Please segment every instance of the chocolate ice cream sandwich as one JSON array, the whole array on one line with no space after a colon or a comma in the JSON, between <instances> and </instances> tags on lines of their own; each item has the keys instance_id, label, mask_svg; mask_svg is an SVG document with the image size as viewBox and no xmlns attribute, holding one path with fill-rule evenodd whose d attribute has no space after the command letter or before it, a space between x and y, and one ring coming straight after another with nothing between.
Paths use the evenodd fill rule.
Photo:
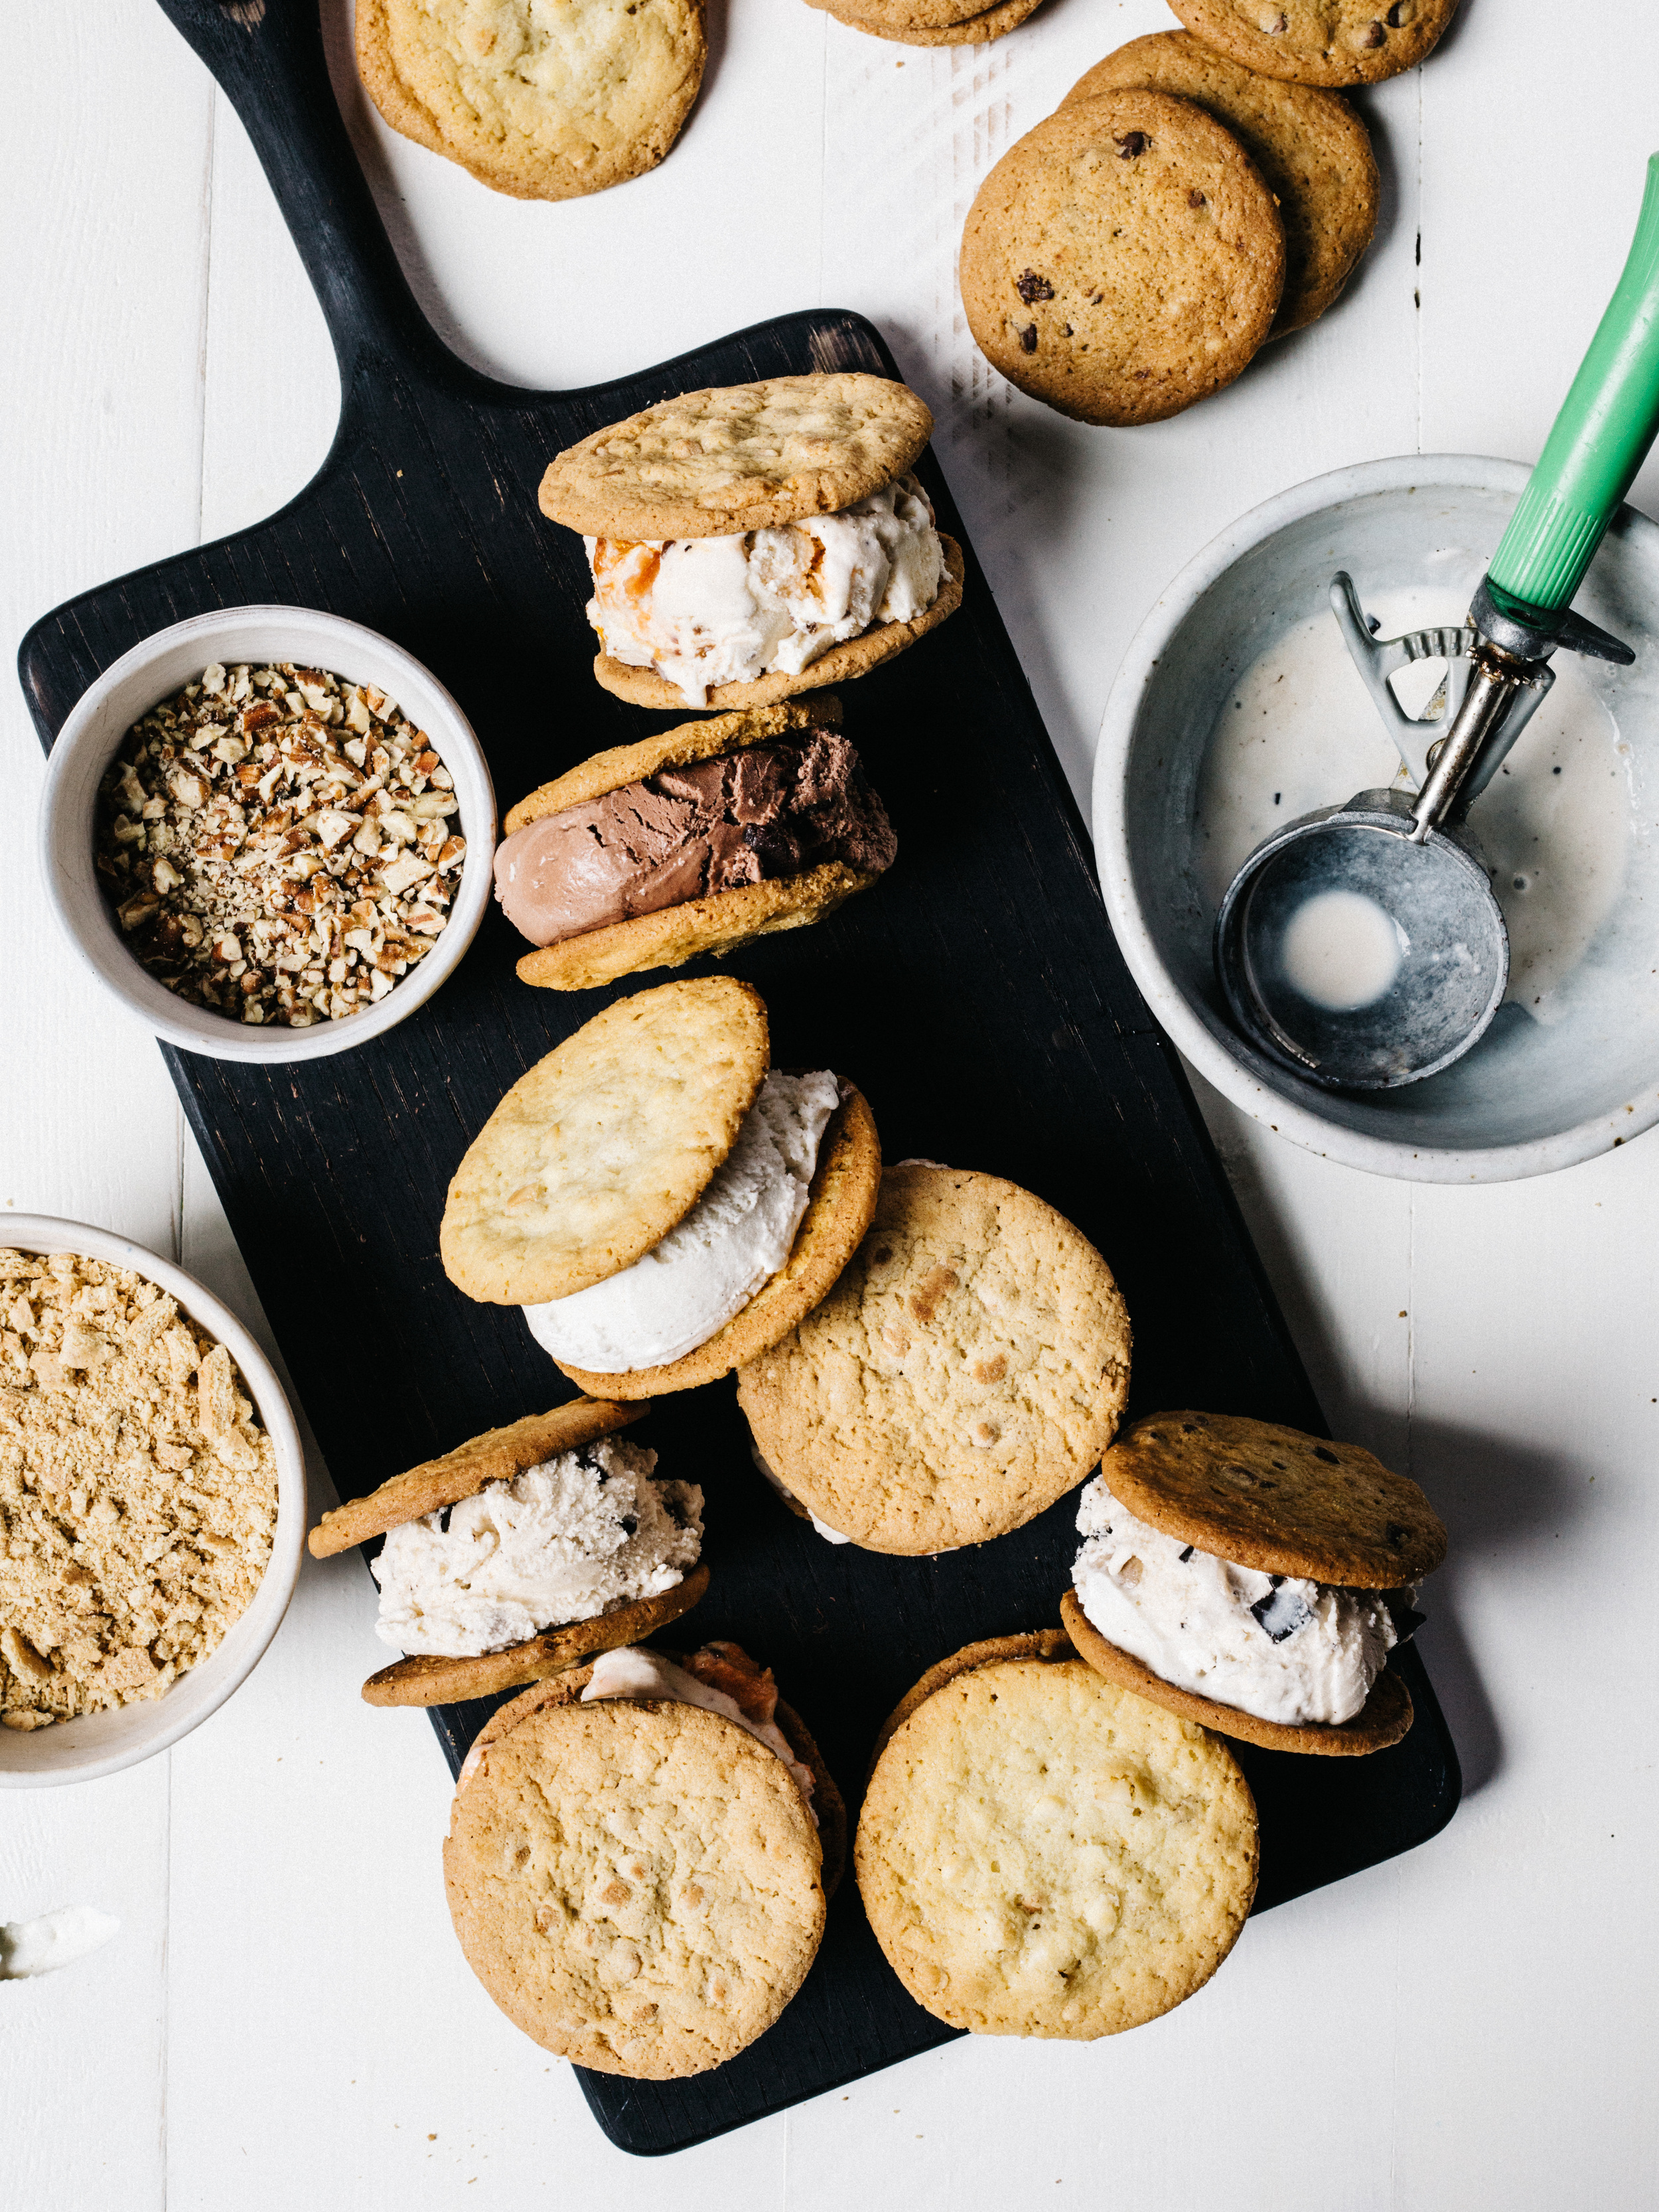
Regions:
<instances>
[{"instance_id":1,"label":"chocolate ice cream sandwich","mask_svg":"<svg viewBox=\"0 0 1659 2212\"><path fill-rule=\"evenodd\" d=\"M960 547L937 530L932 505L911 471L932 434L931 411L905 385L860 371L786 377L679 395L592 434L551 462L540 485L539 505L548 518L584 533L594 586L586 612L602 642L594 672L604 688L641 707L751 708L851 678L896 654L946 617L960 602L963 570Z\"/></svg>"},{"instance_id":2,"label":"chocolate ice cream sandwich","mask_svg":"<svg viewBox=\"0 0 1659 2212\"><path fill-rule=\"evenodd\" d=\"M1325 1442L1289 1427L1241 1418L1182 1412L1139 1420L1108 1451L1081 1499L1077 1526L1084 1540L1060 1611L1079 1653L1107 1678L1214 1731L1276 1749L1340 1756L1371 1753L1401 1739L1413 1722L1410 1692L1386 1660L1417 1626L1417 1583L1444 1559L1447 1534L1419 1486L1356 1445Z\"/></svg>"},{"instance_id":3,"label":"chocolate ice cream sandwich","mask_svg":"<svg viewBox=\"0 0 1659 2212\"><path fill-rule=\"evenodd\" d=\"M894 859L897 841L854 747L840 734L841 702L826 695L806 704L786 703L685 723L635 744L605 751L530 794L510 811L495 864L496 896L509 920L537 948L517 963L524 981L564 991L594 988L631 972L678 965L698 954L723 954L760 934L810 925L875 881Z\"/></svg>"}]
</instances>

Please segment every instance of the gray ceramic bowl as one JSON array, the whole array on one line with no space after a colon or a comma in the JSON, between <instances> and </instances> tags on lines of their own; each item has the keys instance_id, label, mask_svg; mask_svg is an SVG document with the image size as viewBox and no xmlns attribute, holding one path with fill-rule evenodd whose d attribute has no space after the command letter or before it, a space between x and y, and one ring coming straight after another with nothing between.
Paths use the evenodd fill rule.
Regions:
<instances>
[{"instance_id":1,"label":"gray ceramic bowl","mask_svg":"<svg viewBox=\"0 0 1659 2212\"><path fill-rule=\"evenodd\" d=\"M164 1040L192 1053L232 1060L277 1062L325 1057L366 1042L408 1017L432 996L462 959L481 923L490 900L496 820L493 788L483 749L453 696L418 660L379 633L325 611L279 605L249 605L194 617L154 635L118 659L94 683L72 709L51 752L40 819L40 866L48 897L75 950L112 1000ZM214 662L290 661L378 685L428 734L453 776L467 851L447 924L428 954L379 1002L349 1018L302 1028L246 1026L209 1007L191 1005L149 973L129 951L94 868L94 812L100 781L131 723Z\"/></svg>"},{"instance_id":2,"label":"gray ceramic bowl","mask_svg":"<svg viewBox=\"0 0 1659 2212\"><path fill-rule=\"evenodd\" d=\"M1622 507L1575 604L1638 650L1628 670L1558 654L1556 690L1470 819L1494 864L1516 957L1510 996L1488 1035L1452 1068L1398 1091L1328 1093L1269 1062L1230 1026L1212 969L1212 928L1221 888L1260 836L1296 815L1390 779L1399 763L1327 609L1332 573L1349 569L1384 633L1462 620L1529 473L1515 463L1455 454L1382 459L1310 481L1251 511L1195 557L1163 594L1132 644L1110 693L1096 759L1092 826L1109 916L1133 975L1160 1022L1194 1067L1244 1111L1311 1150L1382 1175L1441 1182L1492 1182L1550 1171L1607 1150L1659 1120L1659 526Z\"/></svg>"}]
</instances>

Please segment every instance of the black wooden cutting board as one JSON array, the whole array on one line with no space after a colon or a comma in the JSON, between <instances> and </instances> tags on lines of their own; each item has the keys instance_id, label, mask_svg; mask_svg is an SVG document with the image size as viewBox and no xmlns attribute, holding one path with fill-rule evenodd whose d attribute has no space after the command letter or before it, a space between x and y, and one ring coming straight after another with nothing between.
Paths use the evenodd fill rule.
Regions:
<instances>
[{"instance_id":1,"label":"black wooden cutting board","mask_svg":"<svg viewBox=\"0 0 1659 2212\"><path fill-rule=\"evenodd\" d=\"M1133 1412L1193 1405L1324 1427L1178 1066L1123 968L1103 913L1085 830L945 485L930 459L921 473L968 562L963 611L914 650L846 690L847 723L898 829L901 860L880 887L820 927L749 949L730 963L765 995L778 1064L830 1066L856 1079L873 1105L888 1158L921 1154L1006 1176L1055 1203L1102 1248L1119 1277L1135 1324ZM22 683L48 746L83 687L143 635L204 609L271 600L327 609L369 624L416 653L459 696L485 745L502 807L582 757L660 726L597 689L580 540L539 517L534 491L550 455L593 428L679 390L822 368L896 369L878 332L855 315L821 311L781 318L618 382L571 393L531 393L479 377L441 346L409 294L347 140L326 74L313 0L160 0L236 103L321 299L339 358L344 402L337 441L314 482L267 523L77 596L32 629L19 654ZM464 1148L513 1080L605 1001L526 989L513 975L520 942L493 912L457 975L422 1011L382 1039L327 1060L267 1069L164 1052L246 1260L337 1486L353 1494L475 1432L570 1395L513 1310L472 1304L447 1282L435 1255L443 1192ZM878 1723L927 1665L971 1639L1053 1624L1075 1545L1071 1499L1010 1538L928 1562L825 1546L760 1482L729 1382L659 1403L643 1432L669 1473L705 1486L712 1592L696 1620L700 1637L734 1636L771 1666L817 1734L852 1809ZM805 1989L762 2041L713 2075L660 2085L584 2074L587 2100L612 2140L637 2153L680 2148L948 2039L949 2032L910 2002L880 1957L849 1879ZM1422 1843L1452 1817L1461 1787L1451 1739L1419 1659L1400 1655L1419 1717L1402 1746L1369 1759L1316 1760L1241 1749L1262 1818L1261 1910ZM490 1707L472 1704L433 1716L453 1769Z\"/></svg>"}]
</instances>

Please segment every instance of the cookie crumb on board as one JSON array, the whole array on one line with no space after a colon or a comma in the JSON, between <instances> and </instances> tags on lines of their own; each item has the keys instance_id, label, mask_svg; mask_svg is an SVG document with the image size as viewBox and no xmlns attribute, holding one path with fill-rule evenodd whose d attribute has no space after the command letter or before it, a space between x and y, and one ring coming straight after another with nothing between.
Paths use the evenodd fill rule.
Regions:
<instances>
[{"instance_id":1,"label":"cookie crumb on board","mask_svg":"<svg viewBox=\"0 0 1659 2212\"><path fill-rule=\"evenodd\" d=\"M139 1273L70 1254L36 1255L0 1247L0 1724L21 1730L161 1695L182 1672L209 1656L253 1596L270 1558L278 1504L274 1448L250 1406L228 1352L182 1312L175 1300Z\"/></svg>"}]
</instances>

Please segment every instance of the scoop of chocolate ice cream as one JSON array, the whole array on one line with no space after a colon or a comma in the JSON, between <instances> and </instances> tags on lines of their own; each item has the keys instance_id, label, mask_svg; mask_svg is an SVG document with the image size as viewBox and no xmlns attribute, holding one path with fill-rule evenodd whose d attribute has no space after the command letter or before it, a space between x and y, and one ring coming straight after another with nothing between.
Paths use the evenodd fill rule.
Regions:
<instances>
[{"instance_id":1,"label":"scoop of chocolate ice cream","mask_svg":"<svg viewBox=\"0 0 1659 2212\"><path fill-rule=\"evenodd\" d=\"M794 738L672 768L524 826L501 843L495 860L496 895L510 921L533 945L544 945L702 896L794 874L832 860L873 875L890 866L897 844L882 803L867 781L854 748L834 731L811 730Z\"/></svg>"}]
</instances>

